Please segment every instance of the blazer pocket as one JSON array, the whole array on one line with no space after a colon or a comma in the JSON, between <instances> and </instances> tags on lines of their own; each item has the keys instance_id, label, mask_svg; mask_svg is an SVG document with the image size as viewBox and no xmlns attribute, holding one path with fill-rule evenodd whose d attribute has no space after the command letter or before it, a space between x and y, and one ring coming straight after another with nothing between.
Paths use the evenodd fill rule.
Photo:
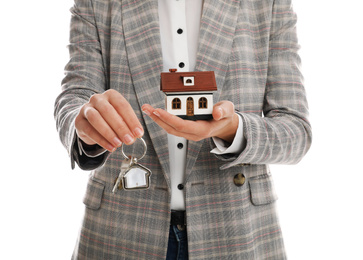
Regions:
<instances>
[{"instance_id":1,"label":"blazer pocket","mask_svg":"<svg viewBox=\"0 0 363 260\"><path fill-rule=\"evenodd\" d=\"M277 200L277 195L275 192L272 176L269 174L265 174L249 179L250 193L251 191L251 198L252 204L256 205L256 206L269 204Z\"/></svg>"},{"instance_id":2,"label":"blazer pocket","mask_svg":"<svg viewBox=\"0 0 363 260\"><path fill-rule=\"evenodd\" d=\"M105 184L100 181L93 178L90 178L88 182L86 193L84 197L83 202L86 206L86 207L90 209L97 210L100 208L104 190L105 186Z\"/></svg>"}]
</instances>

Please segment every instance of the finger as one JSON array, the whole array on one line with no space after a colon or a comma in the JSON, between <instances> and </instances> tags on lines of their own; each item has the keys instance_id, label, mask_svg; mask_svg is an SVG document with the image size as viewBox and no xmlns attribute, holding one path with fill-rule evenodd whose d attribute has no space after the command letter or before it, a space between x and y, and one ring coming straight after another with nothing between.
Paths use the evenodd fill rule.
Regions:
<instances>
[{"instance_id":1,"label":"finger","mask_svg":"<svg viewBox=\"0 0 363 260\"><path fill-rule=\"evenodd\" d=\"M82 139L85 143L90 144L97 144L104 148L105 149L111 152L112 152L118 147L116 147L110 143L100 134L94 128L85 118L84 118L80 120L76 120L76 130L78 137Z\"/></svg>"},{"instance_id":2,"label":"finger","mask_svg":"<svg viewBox=\"0 0 363 260\"><path fill-rule=\"evenodd\" d=\"M89 129L88 137L89 136L94 140L102 146L99 142L103 137L109 143L113 145L113 147L117 147L121 146L122 142L111 128L96 109L94 107L90 106L86 106L84 110L84 116L85 118L93 128L96 131L92 131L92 129ZM102 143L104 143L103 140ZM102 138L99 137L101 136ZM96 139L93 138L98 138Z\"/></svg>"},{"instance_id":3,"label":"finger","mask_svg":"<svg viewBox=\"0 0 363 260\"><path fill-rule=\"evenodd\" d=\"M191 130L195 130L194 126L190 126L190 124L194 124L196 122L191 121L187 121L180 118L167 112L167 111L160 109L155 109L151 106L147 104L146 104L142 106L142 108L143 112L147 114L156 122L157 122L161 121L173 128L179 132L189 133L194 132Z\"/></svg>"},{"instance_id":4,"label":"finger","mask_svg":"<svg viewBox=\"0 0 363 260\"><path fill-rule=\"evenodd\" d=\"M167 123L162 120L155 114L151 114L150 117L161 127L169 134L188 139L188 140L199 141L203 139L205 139L200 136L199 136L192 132L191 133L185 132L180 131L176 129Z\"/></svg>"},{"instance_id":5,"label":"finger","mask_svg":"<svg viewBox=\"0 0 363 260\"><path fill-rule=\"evenodd\" d=\"M170 134L186 138L186 139L191 140L198 141L207 137L208 133L205 129L210 129L206 127L207 123L203 121L192 121L184 120L161 109L153 109L150 105L146 104L142 106L143 112L151 117L156 123Z\"/></svg>"},{"instance_id":6,"label":"finger","mask_svg":"<svg viewBox=\"0 0 363 260\"><path fill-rule=\"evenodd\" d=\"M234 105L232 102L228 101L221 101L214 105L212 114L214 119L218 121L223 119L232 117L234 113Z\"/></svg>"},{"instance_id":7,"label":"finger","mask_svg":"<svg viewBox=\"0 0 363 260\"><path fill-rule=\"evenodd\" d=\"M171 114L161 109L154 109L153 114L166 124L172 127L173 128L177 131L183 133L195 133L197 129L196 126L197 126L195 122L194 121L184 120L177 116Z\"/></svg>"},{"instance_id":8,"label":"finger","mask_svg":"<svg viewBox=\"0 0 363 260\"><path fill-rule=\"evenodd\" d=\"M127 129L122 127L116 120L116 125L112 127L116 132L116 133L125 138L125 135L128 135L133 138L135 137L138 138L144 136L144 131L142 126L133 109L127 100L120 94L118 95L114 95L110 97L109 101L115 110L115 111L123 121Z\"/></svg>"},{"instance_id":9,"label":"finger","mask_svg":"<svg viewBox=\"0 0 363 260\"><path fill-rule=\"evenodd\" d=\"M127 123L128 117L124 118L122 114L122 108L128 111L132 108L121 94L115 90L110 89L102 94L91 96L90 102L96 109L98 111L105 121L118 137L121 141L127 144L132 144L135 140L135 136L139 137L143 135L143 130L140 124L136 117L137 127L133 127L134 133L129 127ZM131 113L135 114L133 111Z\"/></svg>"},{"instance_id":10,"label":"finger","mask_svg":"<svg viewBox=\"0 0 363 260\"><path fill-rule=\"evenodd\" d=\"M135 138L133 134L123 119L117 112L113 106L106 100L102 101L104 102L98 102L95 107L95 109L99 112L100 116L104 119L105 123L110 127L115 135L112 139L116 138L120 140L124 143L129 144L127 145L132 144L135 140ZM110 134L112 134L111 131Z\"/></svg>"}]
</instances>

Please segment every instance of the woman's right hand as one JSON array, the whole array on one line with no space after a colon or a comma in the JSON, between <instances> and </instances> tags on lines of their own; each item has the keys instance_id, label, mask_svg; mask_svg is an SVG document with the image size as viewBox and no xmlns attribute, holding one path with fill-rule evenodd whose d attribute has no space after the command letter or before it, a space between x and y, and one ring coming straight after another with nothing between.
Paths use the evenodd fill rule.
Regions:
<instances>
[{"instance_id":1,"label":"woman's right hand","mask_svg":"<svg viewBox=\"0 0 363 260\"><path fill-rule=\"evenodd\" d=\"M144 131L136 115L128 101L117 91L112 89L100 94L95 94L90 98L89 102L83 105L75 120L75 126L78 137L84 142L89 145L97 144L109 151L113 152L124 143L129 145L135 142L135 138L143 137Z\"/></svg>"}]
</instances>

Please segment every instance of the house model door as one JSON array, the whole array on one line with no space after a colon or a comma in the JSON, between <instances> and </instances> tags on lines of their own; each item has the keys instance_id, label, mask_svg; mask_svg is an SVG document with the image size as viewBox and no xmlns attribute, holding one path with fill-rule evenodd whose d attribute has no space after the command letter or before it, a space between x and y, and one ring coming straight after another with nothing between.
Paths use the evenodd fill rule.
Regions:
<instances>
[{"instance_id":1,"label":"house model door","mask_svg":"<svg viewBox=\"0 0 363 260\"><path fill-rule=\"evenodd\" d=\"M194 104L193 99L192 97L188 97L187 102L187 116L194 116Z\"/></svg>"}]
</instances>

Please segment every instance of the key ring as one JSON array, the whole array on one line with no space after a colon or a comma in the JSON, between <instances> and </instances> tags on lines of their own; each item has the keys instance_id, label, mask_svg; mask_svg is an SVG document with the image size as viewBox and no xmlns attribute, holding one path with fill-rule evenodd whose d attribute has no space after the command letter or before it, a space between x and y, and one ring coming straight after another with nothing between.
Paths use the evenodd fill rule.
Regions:
<instances>
[{"instance_id":1,"label":"key ring","mask_svg":"<svg viewBox=\"0 0 363 260\"><path fill-rule=\"evenodd\" d=\"M137 139L140 140L141 140L144 146L144 151L141 157L140 158L136 158L137 161L142 159L146 154L147 150L147 146L145 141L144 139L140 137L140 138ZM125 159L129 159L128 155L127 157L123 150L123 143L121 146L121 152L123 156Z\"/></svg>"}]
</instances>

